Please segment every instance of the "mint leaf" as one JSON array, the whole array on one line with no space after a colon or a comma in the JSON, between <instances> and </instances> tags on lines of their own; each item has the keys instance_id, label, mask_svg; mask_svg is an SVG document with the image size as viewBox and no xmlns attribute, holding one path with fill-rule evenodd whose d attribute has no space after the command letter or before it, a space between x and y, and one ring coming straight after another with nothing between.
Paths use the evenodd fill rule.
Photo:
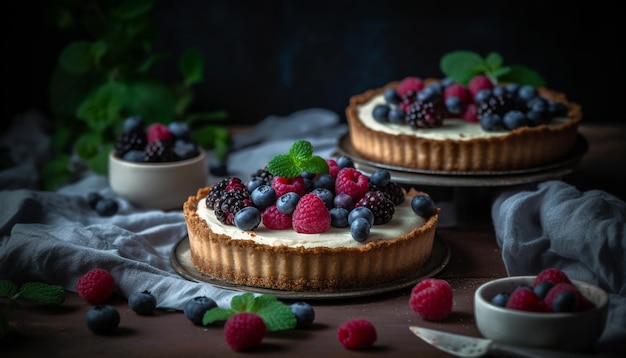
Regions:
<instances>
[{"instance_id":1,"label":"mint leaf","mask_svg":"<svg viewBox=\"0 0 626 358\"><path fill-rule=\"evenodd\" d=\"M244 312L254 313L260 316L266 324L268 331L275 331L295 328L297 321L295 316L289 306L279 301L276 296L265 294L256 297L251 293L245 293L231 298L231 305L230 309L224 309L217 307L211 309L206 312L203 317L203 325L207 325L219 321L226 321L233 315L237 313Z\"/></svg>"},{"instance_id":2,"label":"mint leaf","mask_svg":"<svg viewBox=\"0 0 626 358\"><path fill-rule=\"evenodd\" d=\"M490 72L493 71L497 70L502 67L503 63L503 58L499 53L495 52L490 52L485 59L485 62Z\"/></svg>"},{"instance_id":3,"label":"mint leaf","mask_svg":"<svg viewBox=\"0 0 626 358\"><path fill-rule=\"evenodd\" d=\"M325 159L319 156L315 156L305 163L302 163L301 172L304 171L311 173L324 174L329 172L329 168L328 164Z\"/></svg>"},{"instance_id":4,"label":"mint leaf","mask_svg":"<svg viewBox=\"0 0 626 358\"><path fill-rule=\"evenodd\" d=\"M86 41L77 41L69 44L63 49L59 57L59 63L65 71L77 74L83 74L89 71L93 67L92 44Z\"/></svg>"},{"instance_id":5,"label":"mint leaf","mask_svg":"<svg viewBox=\"0 0 626 358\"><path fill-rule=\"evenodd\" d=\"M479 74L484 73L487 66L486 63L480 55L474 52L461 50L451 52L443 56L440 62L440 67L443 73L458 83L465 85L467 85L472 78Z\"/></svg>"},{"instance_id":6,"label":"mint leaf","mask_svg":"<svg viewBox=\"0 0 626 358\"><path fill-rule=\"evenodd\" d=\"M313 155L313 147L309 141L301 140L294 143L290 148L288 154L280 154L271 159L267 166L267 170L273 175L285 178L294 178L300 175L305 171L317 174L327 173L329 170L327 162L319 156Z\"/></svg>"},{"instance_id":7,"label":"mint leaf","mask_svg":"<svg viewBox=\"0 0 626 358\"><path fill-rule=\"evenodd\" d=\"M64 302L65 298L65 292L62 286L39 282L30 282L23 284L20 288L20 293L23 298L38 302L49 304L60 304Z\"/></svg>"},{"instance_id":8,"label":"mint leaf","mask_svg":"<svg viewBox=\"0 0 626 358\"><path fill-rule=\"evenodd\" d=\"M259 315L264 321L267 327L268 331L277 331L295 328L297 321L295 316L291 310L291 308L285 304L275 299L273 300L264 300L262 305L259 304L255 313ZM264 296L259 296L256 300L262 299Z\"/></svg>"},{"instance_id":9,"label":"mint leaf","mask_svg":"<svg viewBox=\"0 0 626 358\"><path fill-rule=\"evenodd\" d=\"M238 312L248 312L254 305L254 301L255 299L253 293L244 293L243 295L234 296L231 300L231 309L235 310Z\"/></svg>"},{"instance_id":10,"label":"mint leaf","mask_svg":"<svg viewBox=\"0 0 626 358\"><path fill-rule=\"evenodd\" d=\"M18 291L18 286L11 281L7 280L0 280L0 298L9 298L15 295Z\"/></svg>"},{"instance_id":11,"label":"mint leaf","mask_svg":"<svg viewBox=\"0 0 626 358\"><path fill-rule=\"evenodd\" d=\"M203 60L204 60L200 51L196 49L191 49L184 52L179 61L179 69L183 76L185 85L189 86L193 84L202 82L203 78L204 63Z\"/></svg>"},{"instance_id":12,"label":"mint leaf","mask_svg":"<svg viewBox=\"0 0 626 358\"><path fill-rule=\"evenodd\" d=\"M215 307L205 312L203 316L202 322L205 326L213 323L219 321L225 321L233 315L237 313L237 311L232 309L224 309L219 307Z\"/></svg>"},{"instance_id":13,"label":"mint leaf","mask_svg":"<svg viewBox=\"0 0 626 358\"><path fill-rule=\"evenodd\" d=\"M313 148L310 142L304 140L300 140L294 143L293 143L289 150L289 154L294 160L303 162L306 161L313 156Z\"/></svg>"},{"instance_id":14,"label":"mint leaf","mask_svg":"<svg viewBox=\"0 0 626 358\"><path fill-rule=\"evenodd\" d=\"M506 74L500 77L501 82L516 83L522 85L531 85L535 87L546 86L546 82L541 75L537 72L528 67L521 65L514 65L510 66L511 70Z\"/></svg>"}]
</instances>

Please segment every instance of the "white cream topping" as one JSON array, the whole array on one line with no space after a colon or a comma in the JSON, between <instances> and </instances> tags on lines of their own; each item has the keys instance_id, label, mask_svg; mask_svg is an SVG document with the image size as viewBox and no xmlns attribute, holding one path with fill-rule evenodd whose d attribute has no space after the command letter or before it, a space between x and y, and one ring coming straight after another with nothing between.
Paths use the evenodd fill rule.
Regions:
<instances>
[{"instance_id":1,"label":"white cream topping","mask_svg":"<svg viewBox=\"0 0 626 358\"><path fill-rule=\"evenodd\" d=\"M504 136L511 132L508 131L484 131L478 123L472 123L460 118L446 118L443 122L443 127L423 129L416 129L408 125L377 122L373 117L372 112L375 106L379 104L385 104L384 95L380 93L362 106L357 107L357 112L359 117L365 126L373 130L394 135L402 134L407 135L413 135L417 137L433 140L444 140L448 139L461 141L482 138ZM550 126L555 126L570 120L566 117L559 117L551 120L548 124Z\"/></svg>"},{"instance_id":2,"label":"white cream topping","mask_svg":"<svg viewBox=\"0 0 626 358\"><path fill-rule=\"evenodd\" d=\"M404 203L395 207L395 212L391 221L386 224L372 226L368 240L363 243L357 241L352 238L349 227L343 228L330 227L328 231L321 234L299 234L292 229L280 230L272 230L265 227L262 223L253 231L240 230L235 225L225 225L218 221L213 211L207 208L204 198L198 202L197 214L205 220L214 233L226 235L236 240L251 240L261 244L273 246L304 247L304 248L323 247L335 248L344 247L361 247L374 240L390 240L406 234L414 229L423 225L426 221L423 217L419 216L412 211L410 204L410 198L406 197Z\"/></svg>"}]
</instances>

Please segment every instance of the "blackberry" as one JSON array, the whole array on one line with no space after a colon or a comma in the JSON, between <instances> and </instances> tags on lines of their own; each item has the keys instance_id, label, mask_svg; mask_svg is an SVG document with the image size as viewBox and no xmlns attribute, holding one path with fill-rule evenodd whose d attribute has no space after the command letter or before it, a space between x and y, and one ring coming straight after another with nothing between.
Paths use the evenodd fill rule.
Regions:
<instances>
[{"instance_id":1,"label":"blackberry","mask_svg":"<svg viewBox=\"0 0 626 358\"><path fill-rule=\"evenodd\" d=\"M236 187L244 187L240 179L235 177L227 178L223 179L219 182L213 185L206 198L205 203L208 208L213 209L216 201L220 198L225 191L230 190Z\"/></svg>"},{"instance_id":2,"label":"blackberry","mask_svg":"<svg viewBox=\"0 0 626 358\"><path fill-rule=\"evenodd\" d=\"M378 225L388 223L392 218L395 211L394 203L391 200L386 194L381 191L369 191L356 203L356 207L366 207L370 209L374 215L374 225Z\"/></svg>"},{"instance_id":3,"label":"blackberry","mask_svg":"<svg viewBox=\"0 0 626 358\"><path fill-rule=\"evenodd\" d=\"M511 94L507 91L503 91L500 93L494 94L493 92L482 102L478 103L477 109L477 113L479 120L483 115L490 114L496 114L503 118L504 114L512 110L516 110L520 108L519 104Z\"/></svg>"},{"instance_id":4,"label":"blackberry","mask_svg":"<svg viewBox=\"0 0 626 358\"><path fill-rule=\"evenodd\" d=\"M250 175L250 179L259 178L267 185L271 185L274 175L269 172L266 168L264 168L258 170L254 173Z\"/></svg>"},{"instance_id":5,"label":"blackberry","mask_svg":"<svg viewBox=\"0 0 626 358\"><path fill-rule=\"evenodd\" d=\"M227 190L216 200L213 208L217 219L222 223L228 225L234 225L234 217L237 212L245 207L254 205L253 204L250 198L250 194L245 187L243 188L238 188L231 190Z\"/></svg>"},{"instance_id":6,"label":"blackberry","mask_svg":"<svg viewBox=\"0 0 626 358\"><path fill-rule=\"evenodd\" d=\"M148 143L145 148L145 155L144 162L168 162L175 161L176 156L173 150L172 144L164 141L157 140L153 142Z\"/></svg>"},{"instance_id":7,"label":"blackberry","mask_svg":"<svg viewBox=\"0 0 626 358\"><path fill-rule=\"evenodd\" d=\"M405 113L405 121L414 128L433 128L442 126L446 111L445 106L442 101L436 100L437 101L425 100L416 100Z\"/></svg>"},{"instance_id":8,"label":"blackberry","mask_svg":"<svg viewBox=\"0 0 626 358\"><path fill-rule=\"evenodd\" d=\"M124 157L124 154L132 150L136 150L143 151L145 147L147 142L145 133L142 131L131 131L122 133L114 145L115 154L120 157Z\"/></svg>"},{"instance_id":9,"label":"blackberry","mask_svg":"<svg viewBox=\"0 0 626 358\"><path fill-rule=\"evenodd\" d=\"M403 203L405 199L405 192L399 184L395 182L390 182L384 186L380 186L370 183L370 191L381 191L386 194L387 194L389 198L395 205L399 205Z\"/></svg>"}]
</instances>

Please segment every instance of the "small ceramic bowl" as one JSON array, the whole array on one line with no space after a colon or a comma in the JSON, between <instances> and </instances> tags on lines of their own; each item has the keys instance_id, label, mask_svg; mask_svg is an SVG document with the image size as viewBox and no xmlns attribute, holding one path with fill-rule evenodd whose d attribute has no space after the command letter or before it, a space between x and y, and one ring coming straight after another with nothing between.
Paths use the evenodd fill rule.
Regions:
<instances>
[{"instance_id":1,"label":"small ceramic bowl","mask_svg":"<svg viewBox=\"0 0 626 358\"><path fill-rule=\"evenodd\" d=\"M194 158L178 161L158 163L139 163L123 160L111 152L109 156L109 180L112 190L117 194L139 207L152 209L171 210L181 209L184 203L190 195L194 195L198 189L207 185L208 173L207 153L201 149L200 154Z\"/></svg>"},{"instance_id":2,"label":"small ceramic bowl","mask_svg":"<svg viewBox=\"0 0 626 358\"><path fill-rule=\"evenodd\" d=\"M595 304L595 308L581 312L571 313L549 313L527 312L499 307L489 302L495 295L501 292L511 292L521 284L533 285L536 276L518 276L498 279L483 284L476 290L474 298L475 320L480 332L487 338L500 342L515 345L572 351L578 351L591 348L603 332L607 320L608 310L608 295L604 290L596 286L581 281L571 280L586 298Z\"/></svg>"}]
</instances>

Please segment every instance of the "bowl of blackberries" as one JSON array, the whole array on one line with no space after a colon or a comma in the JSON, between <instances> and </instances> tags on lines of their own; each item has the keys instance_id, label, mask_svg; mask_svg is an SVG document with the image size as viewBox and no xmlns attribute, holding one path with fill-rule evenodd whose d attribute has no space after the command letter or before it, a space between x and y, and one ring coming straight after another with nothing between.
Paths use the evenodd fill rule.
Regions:
<instances>
[{"instance_id":1,"label":"bowl of blackberries","mask_svg":"<svg viewBox=\"0 0 626 358\"><path fill-rule=\"evenodd\" d=\"M195 194L198 189L207 185L208 175L208 164L206 151L192 140L190 127L184 122L173 121L167 124L157 122L147 124L141 116L125 118L123 130L109 155L108 173L110 186L114 192L138 207L151 209L172 210L180 209L189 196Z\"/></svg>"},{"instance_id":2,"label":"bowl of blackberries","mask_svg":"<svg viewBox=\"0 0 626 358\"><path fill-rule=\"evenodd\" d=\"M591 351L595 342L599 339L606 325L608 312L608 293L601 288L589 283L571 278L563 271L557 268L546 268L535 276L514 276L492 280L482 285L476 290L474 298L475 320L482 335L495 341L515 345L565 351Z\"/></svg>"}]
</instances>

